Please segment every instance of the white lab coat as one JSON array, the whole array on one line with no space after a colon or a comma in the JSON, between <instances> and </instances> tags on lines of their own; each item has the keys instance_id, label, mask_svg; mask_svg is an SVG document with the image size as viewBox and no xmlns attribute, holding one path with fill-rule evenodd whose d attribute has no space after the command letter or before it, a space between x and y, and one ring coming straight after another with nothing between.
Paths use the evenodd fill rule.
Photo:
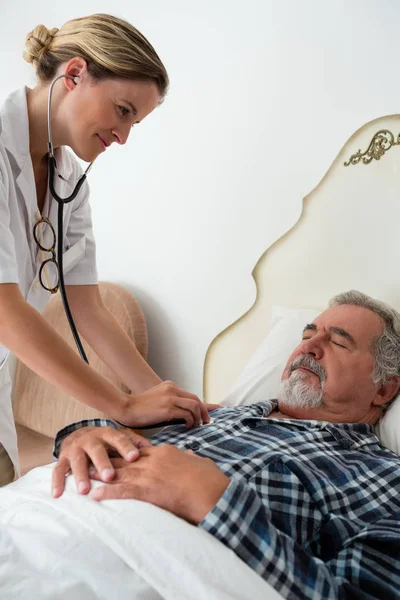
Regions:
<instances>
[{"instance_id":1,"label":"white lab coat","mask_svg":"<svg viewBox=\"0 0 400 600\"><path fill-rule=\"evenodd\" d=\"M33 236L33 227L41 216L38 210L34 174L29 151L29 128L26 95L27 88L23 88L11 94L0 108L0 283L17 283L22 294L29 304L41 312L51 296L41 285L38 279L39 268L43 259L52 255L40 252ZM88 186L86 181L76 198L64 207L64 262L65 284L97 284L96 253L92 228ZM7 361L8 350L0 344L0 440L10 457L19 475L19 465L16 435L11 403L12 385ZM82 173L82 169L74 158L64 147L55 152L58 169L67 182L57 178L56 188L61 197L69 196ZM48 217L57 233L57 204L48 191L42 215Z\"/></svg>"}]
</instances>

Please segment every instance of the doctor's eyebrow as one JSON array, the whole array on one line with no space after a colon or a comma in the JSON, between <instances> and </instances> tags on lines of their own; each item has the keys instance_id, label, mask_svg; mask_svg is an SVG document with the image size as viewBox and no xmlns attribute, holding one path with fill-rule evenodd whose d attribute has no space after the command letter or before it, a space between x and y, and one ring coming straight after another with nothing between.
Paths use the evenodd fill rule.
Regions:
<instances>
[{"instance_id":1,"label":"doctor's eyebrow","mask_svg":"<svg viewBox=\"0 0 400 600\"><path fill-rule=\"evenodd\" d=\"M338 327L330 327L329 330L330 332L338 335L345 338L349 342L354 346L356 346L357 345L355 340L353 336L347 331L342 328ZM311 331L316 332L318 327L314 324L307 324L303 330L303 334L307 331Z\"/></svg>"},{"instance_id":2,"label":"doctor's eyebrow","mask_svg":"<svg viewBox=\"0 0 400 600\"><path fill-rule=\"evenodd\" d=\"M135 106L129 101L125 101L131 108L132 111L134 116L138 115L137 114L137 110Z\"/></svg>"}]
</instances>

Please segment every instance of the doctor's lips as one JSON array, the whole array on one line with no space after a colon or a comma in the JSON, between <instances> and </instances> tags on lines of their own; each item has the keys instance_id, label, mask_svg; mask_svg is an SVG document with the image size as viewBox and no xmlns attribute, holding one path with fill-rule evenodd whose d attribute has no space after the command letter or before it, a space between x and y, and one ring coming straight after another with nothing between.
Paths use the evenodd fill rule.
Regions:
<instances>
[{"instance_id":1,"label":"doctor's lips","mask_svg":"<svg viewBox=\"0 0 400 600\"><path fill-rule=\"evenodd\" d=\"M326 377L326 373L324 368L317 362L313 359L309 357L305 356L299 356L292 362L289 368L289 376L297 369L301 367L309 371L318 376L321 382L325 381Z\"/></svg>"},{"instance_id":2,"label":"doctor's lips","mask_svg":"<svg viewBox=\"0 0 400 600\"><path fill-rule=\"evenodd\" d=\"M98 134L96 134L102 143L105 149L110 146L111 143L106 141L105 139Z\"/></svg>"}]
</instances>

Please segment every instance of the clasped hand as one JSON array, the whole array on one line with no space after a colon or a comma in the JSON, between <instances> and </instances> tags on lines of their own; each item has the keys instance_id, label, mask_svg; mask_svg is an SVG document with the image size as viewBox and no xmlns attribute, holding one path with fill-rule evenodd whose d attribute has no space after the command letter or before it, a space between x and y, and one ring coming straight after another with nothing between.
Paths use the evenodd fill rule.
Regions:
<instances>
[{"instance_id":1,"label":"clasped hand","mask_svg":"<svg viewBox=\"0 0 400 600\"><path fill-rule=\"evenodd\" d=\"M72 470L76 480L78 491L82 494L87 494L91 488L88 472L88 456L92 457L93 466L90 470L90 478L108 483L91 491L91 496L94 500L117 499L135 499L145 501L165 509L193 524L198 524L215 505L229 484L230 479L209 459L198 457L190 450L185 452L171 445L154 446L146 439L128 430L118 431L110 427L85 427L74 432L63 442L59 460L53 469L52 484L54 497L58 497L63 493L66 475ZM124 458L111 458L107 455L110 450L116 451Z\"/></svg>"},{"instance_id":2,"label":"clasped hand","mask_svg":"<svg viewBox=\"0 0 400 600\"><path fill-rule=\"evenodd\" d=\"M132 463L128 463L121 458L111 459L115 470L115 477L107 484L96 488L91 491L90 496L95 500L118 499L133 499L145 501L164 509L189 522L196 525L201 522L218 501L231 481L217 466L212 460L196 456L191 450L185 452L173 446L164 445L162 446L147 446L139 449L139 459ZM91 477L96 480L103 480L97 470L92 470Z\"/></svg>"},{"instance_id":3,"label":"clasped hand","mask_svg":"<svg viewBox=\"0 0 400 600\"><path fill-rule=\"evenodd\" d=\"M55 498L61 496L65 487L65 477L70 471L74 475L79 493L85 494L89 492L90 486L88 470L90 463L94 465L105 483L114 479L115 471L109 456L110 451L123 458L128 462L133 462L138 458L140 449L152 446L147 439L128 429L123 429L118 431L111 427L84 427L73 432L62 442L58 462L53 470L52 481L52 493ZM198 397L182 390L170 382L165 382L130 400L133 404L137 403L131 415L133 425L140 426L157 422L179 418L185 418L187 428L198 424L202 421L209 422L208 412L220 406L215 404L203 404Z\"/></svg>"}]
</instances>

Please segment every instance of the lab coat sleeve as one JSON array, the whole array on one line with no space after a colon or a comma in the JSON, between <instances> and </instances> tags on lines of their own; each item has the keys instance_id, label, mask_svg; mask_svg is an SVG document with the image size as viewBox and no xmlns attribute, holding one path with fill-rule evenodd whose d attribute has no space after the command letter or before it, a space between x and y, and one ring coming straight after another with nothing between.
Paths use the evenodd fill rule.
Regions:
<instances>
[{"instance_id":1,"label":"lab coat sleeve","mask_svg":"<svg viewBox=\"0 0 400 600\"><path fill-rule=\"evenodd\" d=\"M66 249L64 253L64 279L66 285L74 285L97 284L98 280L96 260L96 248L92 225L91 210L89 199L89 187L86 181L73 204L72 210L67 228L65 243Z\"/></svg>"},{"instance_id":2,"label":"lab coat sleeve","mask_svg":"<svg viewBox=\"0 0 400 600\"><path fill-rule=\"evenodd\" d=\"M8 202L8 194L2 175L0 167L0 283L19 283L17 263L15 247L15 242L10 225L10 214Z\"/></svg>"}]
</instances>

